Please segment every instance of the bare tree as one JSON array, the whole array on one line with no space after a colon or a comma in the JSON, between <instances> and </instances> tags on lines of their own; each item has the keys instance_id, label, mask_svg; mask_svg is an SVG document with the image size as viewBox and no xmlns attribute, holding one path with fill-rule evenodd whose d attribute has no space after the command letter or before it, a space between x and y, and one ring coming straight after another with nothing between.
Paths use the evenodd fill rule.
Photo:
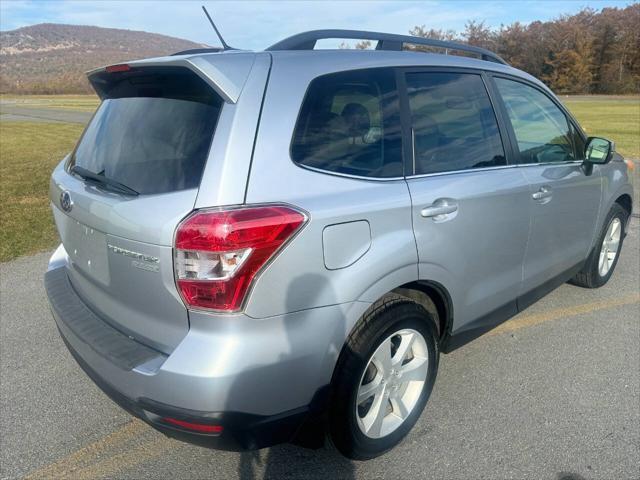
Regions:
<instances>
[{"instance_id":1,"label":"bare tree","mask_svg":"<svg viewBox=\"0 0 640 480\"><path fill-rule=\"evenodd\" d=\"M371 49L372 45L372 42L369 40L364 40L357 42L355 46L355 49L365 50L367 49Z\"/></svg>"}]
</instances>

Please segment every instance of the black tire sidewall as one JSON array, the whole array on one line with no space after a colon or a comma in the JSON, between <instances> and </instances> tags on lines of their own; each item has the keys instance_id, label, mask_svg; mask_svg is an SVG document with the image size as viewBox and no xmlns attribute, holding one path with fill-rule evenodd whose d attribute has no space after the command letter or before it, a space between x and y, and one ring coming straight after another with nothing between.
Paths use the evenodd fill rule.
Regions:
<instances>
[{"instance_id":1,"label":"black tire sidewall","mask_svg":"<svg viewBox=\"0 0 640 480\"><path fill-rule=\"evenodd\" d=\"M401 442L418 420L428 400L434 385L438 367L439 353L435 325L426 310L413 302L399 302L380 312L361 333L360 341L346 347L341 369L334 380L334 393L330 410L330 432L334 444L342 454L352 459L368 459L381 455ZM403 329L412 329L418 331L424 337L428 351L428 371L425 385L418 401L407 419L394 431L388 435L379 439L372 439L363 434L358 425L356 415L356 397L361 378L370 358L381 343L394 333Z\"/></svg>"}]
</instances>

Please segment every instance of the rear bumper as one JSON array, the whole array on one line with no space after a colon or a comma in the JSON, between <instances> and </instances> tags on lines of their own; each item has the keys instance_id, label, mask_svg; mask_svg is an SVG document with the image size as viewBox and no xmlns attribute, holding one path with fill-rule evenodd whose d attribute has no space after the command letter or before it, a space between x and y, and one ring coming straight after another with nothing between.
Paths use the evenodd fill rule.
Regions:
<instances>
[{"instance_id":1,"label":"rear bumper","mask_svg":"<svg viewBox=\"0 0 640 480\"><path fill-rule=\"evenodd\" d=\"M324 409L324 398L340 348L344 334L342 306L333 306L259 320L240 315L233 317L213 317L207 325L193 323L188 333L170 355L152 349L123 334L96 316L76 293L67 273L67 263L53 260L45 277L45 285L54 317L61 335L70 351L83 369L102 390L124 409L170 436L209 447L235 450L260 448L293 440L301 434L308 437L307 425L315 426ZM166 417L199 424L218 425L224 427L221 434L196 433L165 423Z\"/></svg>"},{"instance_id":2,"label":"rear bumper","mask_svg":"<svg viewBox=\"0 0 640 480\"><path fill-rule=\"evenodd\" d=\"M130 414L143 420L154 428L172 438L209 448L234 451L253 450L291 441L299 437L322 434L315 428L317 421L308 406L278 415L266 416L229 412L198 412L164 404L144 398L134 400L125 396L113 386L107 383L75 350L61 330L63 341L78 364L100 389L113 401ZM171 426L161 420L168 417L192 423L221 426L224 430L219 434L206 434L193 432ZM309 433L300 431L307 427L316 431ZM317 438L311 441L320 442Z\"/></svg>"}]
</instances>

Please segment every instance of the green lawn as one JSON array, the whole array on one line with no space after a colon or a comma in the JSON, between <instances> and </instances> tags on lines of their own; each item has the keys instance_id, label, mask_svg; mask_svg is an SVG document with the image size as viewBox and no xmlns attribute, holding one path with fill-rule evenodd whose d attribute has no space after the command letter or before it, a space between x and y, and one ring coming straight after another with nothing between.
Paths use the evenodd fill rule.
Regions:
<instances>
[{"instance_id":1,"label":"green lawn","mask_svg":"<svg viewBox=\"0 0 640 480\"><path fill-rule=\"evenodd\" d=\"M619 153L628 158L640 159L640 97L636 96L623 97L589 96L579 96L575 97L565 97L561 99L578 120L589 136L601 136L613 140Z\"/></svg>"},{"instance_id":2,"label":"green lawn","mask_svg":"<svg viewBox=\"0 0 640 480\"><path fill-rule=\"evenodd\" d=\"M5 122L0 120L0 201L2 205L0 212L0 261L6 261L16 257L51 248L58 242L48 203L48 185L50 174L55 165L72 149L83 129L82 125L54 123ZM615 140L619 152L629 158L640 159L640 97L562 97L563 101L578 119L589 135L599 135ZM96 96L63 95L51 96L0 97L3 102L10 101L36 107L66 108L80 110L94 110L98 103Z\"/></svg>"},{"instance_id":3,"label":"green lawn","mask_svg":"<svg viewBox=\"0 0 640 480\"><path fill-rule=\"evenodd\" d=\"M83 125L56 123L5 122L0 122L0 205L0 261L6 261L16 257L53 247L58 240L53 224L48 199L49 178L54 167L73 147L83 129Z\"/></svg>"}]
</instances>

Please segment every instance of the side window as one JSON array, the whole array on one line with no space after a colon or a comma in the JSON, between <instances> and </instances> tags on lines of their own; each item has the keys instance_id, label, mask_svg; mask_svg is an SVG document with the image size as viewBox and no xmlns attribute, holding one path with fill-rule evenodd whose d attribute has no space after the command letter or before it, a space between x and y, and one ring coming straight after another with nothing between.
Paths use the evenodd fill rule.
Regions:
<instances>
[{"instance_id":1,"label":"side window","mask_svg":"<svg viewBox=\"0 0 640 480\"><path fill-rule=\"evenodd\" d=\"M538 163L563 162L576 160L574 149L575 140L571 138L574 134L566 117L550 98L540 91L530 86L519 82L501 78L495 78L496 85L504 103L515 134L522 163Z\"/></svg>"},{"instance_id":2,"label":"side window","mask_svg":"<svg viewBox=\"0 0 640 480\"><path fill-rule=\"evenodd\" d=\"M435 173L505 165L506 160L495 115L481 76L477 74L453 73L428 73L408 73L406 79L412 123L412 131L415 168L415 174Z\"/></svg>"},{"instance_id":3,"label":"side window","mask_svg":"<svg viewBox=\"0 0 640 480\"><path fill-rule=\"evenodd\" d=\"M390 69L371 69L336 73L316 78L308 88L294 132L291 153L293 161L301 165L344 174L372 177L398 177L403 175L400 119L394 72Z\"/></svg>"}]
</instances>

